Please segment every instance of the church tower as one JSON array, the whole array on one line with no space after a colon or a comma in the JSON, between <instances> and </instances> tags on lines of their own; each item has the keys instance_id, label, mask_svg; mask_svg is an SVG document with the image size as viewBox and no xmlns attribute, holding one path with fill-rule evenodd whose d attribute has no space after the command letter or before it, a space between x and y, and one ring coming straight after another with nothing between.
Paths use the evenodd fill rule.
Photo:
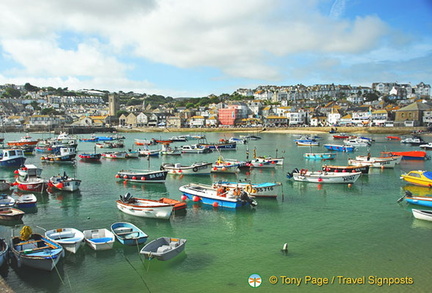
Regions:
<instances>
[{"instance_id":1,"label":"church tower","mask_svg":"<svg viewBox=\"0 0 432 293\"><path fill-rule=\"evenodd\" d=\"M109 115L111 116L115 116L118 111L119 111L119 107L118 98L115 94L109 94L108 99L109 97L108 103L109 101Z\"/></svg>"}]
</instances>

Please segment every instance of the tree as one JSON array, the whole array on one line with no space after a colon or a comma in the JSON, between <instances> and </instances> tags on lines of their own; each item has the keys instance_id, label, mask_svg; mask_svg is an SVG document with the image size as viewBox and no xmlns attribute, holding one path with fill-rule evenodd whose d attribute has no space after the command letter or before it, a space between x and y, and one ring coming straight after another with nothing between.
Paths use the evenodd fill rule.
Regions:
<instances>
[{"instance_id":1,"label":"tree","mask_svg":"<svg viewBox=\"0 0 432 293\"><path fill-rule=\"evenodd\" d=\"M117 110L116 116L119 117L124 114L124 115L128 115L129 113L128 112L123 110L119 110L118 112Z\"/></svg>"},{"instance_id":2,"label":"tree","mask_svg":"<svg viewBox=\"0 0 432 293\"><path fill-rule=\"evenodd\" d=\"M29 83L25 83L24 88L26 91L31 92L36 92L40 90L40 88L32 85Z\"/></svg>"}]
</instances>

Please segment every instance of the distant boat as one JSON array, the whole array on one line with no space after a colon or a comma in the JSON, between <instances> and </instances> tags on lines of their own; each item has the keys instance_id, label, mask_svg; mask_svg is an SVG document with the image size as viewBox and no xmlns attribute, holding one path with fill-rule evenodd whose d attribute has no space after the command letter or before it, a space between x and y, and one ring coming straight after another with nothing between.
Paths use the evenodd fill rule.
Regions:
<instances>
[{"instance_id":1,"label":"distant boat","mask_svg":"<svg viewBox=\"0 0 432 293\"><path fill-rule=\"evenodd\" d=\"M128 154L124 151L120 151L116 152L108 152L102 153L102 157L106 158L107 159L126 159L126 155Z\"/></svg>"},{"instance_id":2,"label":"distant boat","mask_svg":"<svg viewBox=\"0 0 432 293\"><path fill-rule=\"evenodd\" d=\"M173 258L179 254L185 249L186 239L182 239L166 237L161 237L152 241L147 244L140 250L140 254L144 255L148 259L155 258L162 261L166 261Z\"/></svg>"},{"instance_id":3,"label":"distant boat","mask_svg":"<svg viewBox=\"0 0 432 293\"><path fill-rule=\"evenodd\" d=\"M303 182L319 183L344 184L352 183L356 182L359 177L361 176L362 172L353 172L349 173L339 172L314 171L310 171L306 169L297 170L299 169L294 169L292 173L287 173L287 178L293 178L293 180Z\"/></svg>"},{"instance_id":4,"label":"distant boat","mask_svg":"<svg viewBox=\"0 0 432 293\"><path fill-rule=\"evenodd\" d=\"M332 160L336 157L336 153L306 153L302 156L307 159L318 160Z\"/></svg>"},{"instance_id":5,"label":"distant boat","mask_svg":"<svg viewBox=\"0 0 432 293\"><path fill-rule=\"evenodd\" d=\"M11 221L20 221L24 215L25 213L25 212L19 209L11 207L1 207L0 210L0 220Z\"/></svg>"},{"instance_id":6,"label":"distant boat","mask_svg":"<svg viewBox=\"0 0 432 293\"><path fill-rule=\"evenodd\" d=\"M10 207L14 207L16 203L16 200L14 198L7 194L0 194L0 208Z\"/></svg>"},{"instance_id":7,"label":"distant boat","mask_svg":"<svg viewBox=\"0 0 432 293\"><path fill-rule=\"evenodd\" d=\"M333 138L336 139L346 139L350 137L349 135L342 133L334 135L333 134Z\"/></svg>"},{"instance_id":8,"label":"distant boat","mask_svg":"<svg viewBox=\"0 0 432 293\"><path fill-rule=\"evenodd\" d=\"M398 136L387 136L386 138L389 140L400 140L402 139Z\"/></svg>"},{"instance_id":9,"label":"distant boat","mask_svg":"<svg viewBox=\"0 0 432 293\"><path fill-rule=\"evenodd\" d=\"M76 149L72 147L61 147L59 151L53 154L50 154L45 156L41 156L41 161L43 162L58 163L73 163L75 162L76 154Z\"/></svg>"},{"instance_id":10,"label":"distant boat","mask_svg":"<svg viewBox=\"0 0 432 293\"><path fill-rule=\"evenodd\" d=\"M370 166L368 165L354 165L342 166L328 165L324 165L323 167L322 165L322 170L328 172L350 172L348 173L356 172L360 172L363 174L368 174L370 169Z\"/></svg>"},{"instance_id":11,"label":"distant boat","mask_svg":"<svg viewBox=\"0 0 432 293\"><path fill-rule=\"evenodd\" d=\"M179 163L171 164L173 163L165 163L161 165L161 170L169 171L168 172L169 174L186 175L209 175L211 171L211 169L212 163L206 162L197 162L190 165L183 165Z\"/></svg>"},{"instance_id":12,"label":"distant boat","mask_svg":"<svg viewBox=\"0 0 432 293\"><path fill-rule=\"evenodd\" d=\"M48 181L45 179L37 177L28 177L23 179L23 178L18 177L17 176L16 181L14 184L19 190L23 191L34 192L38 192L40 193L46 191Z\"/></svg>"},{"instance_id":13,"label":"distant boat","mask_svg":"<svg viewBox=\"0 0 432 293\"><path fill-rule=\"evenodd\" d=\"M355 147L350 145L346 145L328 144L324 144L324 147L329 150L337 151L342 152L353 152L355 149Z\"/></svg>"},{"instance_id":14,"label":"distant boat","mask_svg":"<svg viewBox=\"0 0 432 293\"><path fill-rule=\"evenodd\" d=\"M426 160L430 159L430 158L425 151L402 151L396 152L392 151L388 153L390 153L395 156L402 156L402 159L407 160Z\"/></svg>"},{"instance_id":15,"label":"distant boat","mask_svg":"<svg viewBox=\"0 0 432 293\"><path fill-rule=\"evenodd\" d=\"M377 159L368 161L366 160L348 159L348 165L352 165L356 166L361 165L366 165L371 167L372 168L394 168L397 162L396 160L381 160Z\"/></svg>"},{"instance_id":16,"label":"distant boat","mask_svg":"<svg viewBox=\"0 0 432 293\"><path fill-rule=\"evenodd\" d=\"M33 139L29 136L25 136L20 139L21 140L13 141L8 141L7 144L9 146L18 146L31 145L35 145L37 144L39 140L35 140Z\"/></svg>"},{"instance_id":17,"label":"distant boat","mask_svg":"<svg viewBox=\"0 0 432 293\"><path fill-rule=\"evenodd\" d=\"M86 243L94 250L98 251L103 250L107 250L112 249L114 244L115 238L114 234L112 232L105 228L100 228L102 229L98 229L84 230L83 232Z\"/></svg>"},{"instance_id":18,"label":"distant boat","mask_svg":"<svg viewBox=\"0 0 432 293\"><path fill-rule=\"evenodd\" d=\"M281 189L282 183L278 182L264 182L260 183L240 182L234 182L224 181L220 180L213 183L216 189L219 185L228 189L232 189L239 188L246 191L251 197L260 198L276 198L279 192L279 189Z\"/></svg>"},{"instance_id":19,"label":"distant boat","mask_svg":"<svg viewBox=\"0 0 432 293\"><path fill-rule=\"evenodd\" d=\"M220 151L225 150L236 150L236 148L237 144L234 142L229 142L228 140L222 139L217 143L200 143L201 146L205 148L209 148L214 151L216 150Z\"/></svg>"},{"instance_id":20,"label":"distant boat","mask_svg":"<svg viewBox=\"0 0 432 293\"><path fill-rule=\"evenodd\" d=\"M161 183L165 182L168 172L169 171L163 170L120 170L115 176L115 178L124 180L132 182L143 183Z\"/></svg>"},{"instance_id":21,"label":"distant boat","mask_svg":"<svg viewBox=\"0 0 432 293\"><path fill-rule=\"evenodd\" d=\"M114 234L119 242L125 245L130 245L130 246L143 244L147 241L148 235L136 226L134 224L125 222L116 222L111 225L111 230Z\"/></svg>"},{"instance_id":22,"label":"distant boat","mask_svg":"<svg viewBox=\"0 0 432 293\"><path fill-rule=\"evenodd\" d=\"M101 160L102 154L98 153L83 153L78 155L79 157L82 161L93 162L97 162Z\"/></svg>"},{"instance_id":23,"label":"distant boat","mask_svg":"<svg viewBox=\"0 0 432 293\"><path fill-rule=\"evenodd\" d=\"M47 238L60 244L64 249L73 253L76 253L78 249L82 246L84 240L84 236L83 232L79 231L78 229L72 228L60 228L58 229L54 229L46 231L45 235Z\"/></svg>"},{"instance_id":24,"label":"distant boat","mask_svg":"<svg viewBox=\"0 0 432 293\"><path fill-rule=\"evenodd\" d=\"M430 143L424 144L419 145L420 148L427 150L432 150L432 142L428 142Z\"/></svg>"},{"instance_id":25,"label":"distant boat","mask_svg":"<svg viewBox=\"0 0 432 293\"><path fill-rule=\"evenodd\" d=\"M34 177L40 177L42 173L43 169L33 164L25 164L27 165L19 166L21 167L13 172L16 174L17 174L22 177L27 177L25 176Z\"/></svg>"},{"instance_id":26,"label":"distant boat","mask_svg":"<svg viewBox=\"0 0 432 293\"><path fill-rule=\"evenodd\" d=\"M201 145L195 144L192 144L188 145L183 145L181 148L181 152L184 153L211 153L212 151L212 149L208 147L205 147Z\"/></svg>"}]
</instances>

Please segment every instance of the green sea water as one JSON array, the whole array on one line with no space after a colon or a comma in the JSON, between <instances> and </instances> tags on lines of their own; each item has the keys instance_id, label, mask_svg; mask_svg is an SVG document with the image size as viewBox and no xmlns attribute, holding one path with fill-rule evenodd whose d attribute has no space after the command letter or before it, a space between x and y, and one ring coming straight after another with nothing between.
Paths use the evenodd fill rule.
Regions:
<instances>
[{"instance_id":1,"label":"green sea water","mask_svg":"<svg viewBox=\"0 0 432 293\"><path fill-rule=\"evenodd\" d=\"M431 161L404 161L394 169L374 169L351 186L292 182L285 174L295 168L321 169L322 161L308 161L302 157L305 152L326 152L323 143L337 143L330 134L321 134L321 147L297 147L293 141L296 137L292 134L260 134L262 139L239 145L236 151L225 151L221 154L226 158L245 159L256 151L257 155L286 157L284 165L271 169L253 169L236 175L182 176L169 176L164 184L126 184L114 177L117 171L124 169L158 169L163 162L187 164L200 161L215 162L219 154L184 154L180 157L174 156L120 160L102 159L100 163L86 163L78 160L76 165L41 164L39 154L28 156L27 163L34 163L44 168L42 176L46 178L65 172L82 180L80 192L61 192L38 194L38 211L24 216L23 223L32 227L34 232L43 233L43 229L70 227L81 229L109 228L112 223L119 221L132 222L148 234L150 240L163 236L187 238L186 251L171 261L143 260L138 253L140 248L124 246L117 242L112 250L95 252L88 246L82 247L77 254L66 253L55 271L45 272L23 267L15 269L7 266L2 269L1 274L9 285L17 292L258 292L429 292L432 285L430 280L432 264L430 245L432 241L432 223L414 219L411 213L412 206L396 202L404 193L405 184L400 178L401 174L413 169L431 170ZM186 213L176 214L169 220L139 218L124 214L116 208L115 199L129 191L133 196L156 199L164 196L180 200L179 186L192 182L209 183L219 179L237 180L247 178L253 182L282 181L282 188L276 200L259 199L257 208L223 209L189 202ZM404 145L396 141L387 141L384 135L371 135L376 140L370 148L361 147L354 153L338 153L336 159L328 163L345 166L349 157L368 154L377 155L382 151L415 150L419 148ZM125 140L126 148L140 148L133 145L134 139L166 139L179 133L128 133ZM18 235L21 226L0 225L0 235L8 240L12 234ZM207 141L215 142L222 138L238 137L240 133L206 133ZM93 151L94 143L80 142L77 153ZM13 179L13 171L2 169L0 173L2 178ZM5 134L5 141L17 139L24 134ZM249 283L251 275L259 283L259 287L252 287ZM49 134L31 134L35 138L47 138ZM289 248L287 254L281 250L286 242ZM427 193L427 189L418 188L413 191ZM194 142L172 144L177 146Z\"/></svg>"}]
</instances>

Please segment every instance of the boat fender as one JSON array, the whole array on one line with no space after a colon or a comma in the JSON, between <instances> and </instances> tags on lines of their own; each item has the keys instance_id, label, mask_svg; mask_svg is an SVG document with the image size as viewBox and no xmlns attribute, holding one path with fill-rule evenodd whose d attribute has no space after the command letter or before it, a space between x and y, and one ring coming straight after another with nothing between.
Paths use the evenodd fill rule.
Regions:
<instances>
[{"instance_id":1,"label":"boat fender","mask_svg":"<svg viewBox=\"0 0 432 293\"><path fill-rule=\"evenodd\" d=\"M246 186L245 191L248 193L252 193L253 189L251 185L250 184Z\"/></svg>"},{"instance_id":2,"label":"boat fender","mask_svg":"<svg viewBox=\"0 0 432 293\"><path fill-rule=\"evenodd\" d=\"M198 168L197 167L193 167L192 171L195 172L199 171L198 170Z\"/></svg>"}]
</instances>

